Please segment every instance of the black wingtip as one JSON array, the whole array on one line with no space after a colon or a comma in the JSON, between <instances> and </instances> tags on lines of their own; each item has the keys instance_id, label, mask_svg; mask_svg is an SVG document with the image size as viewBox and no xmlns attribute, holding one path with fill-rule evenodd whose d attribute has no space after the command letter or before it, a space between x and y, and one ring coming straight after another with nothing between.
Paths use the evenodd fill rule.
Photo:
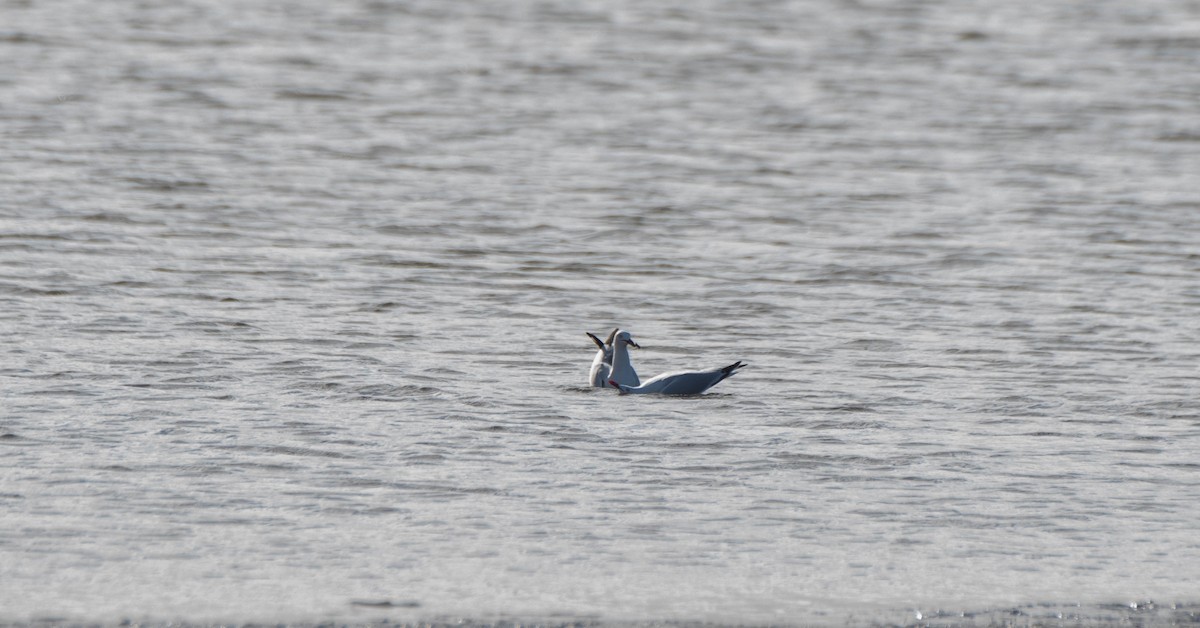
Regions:
<instances>
[{"instance_id":1,"label":"black wingtip","mask_svg":"<svg viewBox=\"0 0 1200 628\"><path fill-rule=\"evenodd\" d=\"M723 373L727 376L731 375L737 372L737 370L748 365L745 364L740 360L732 364L721 369L722 373Z\"/></svg>"},{"instance_id":2,"label":"black wingtip","mask_svg":"<svg viewBox=\"0 0 1200 628\"><path fill-rule=\"evenodd\" d=\"M586 334L600 349L604 349L605 345L597 336L589 332L585 332Z\"/></svg>"}]
</instances>

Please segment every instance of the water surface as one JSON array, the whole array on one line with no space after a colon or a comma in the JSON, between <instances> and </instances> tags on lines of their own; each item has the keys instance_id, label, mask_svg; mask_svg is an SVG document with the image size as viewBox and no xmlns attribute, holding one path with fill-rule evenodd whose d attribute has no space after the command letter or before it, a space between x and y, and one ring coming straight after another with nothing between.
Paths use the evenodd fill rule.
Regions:
<instances>
[{"instance_id":1,"label":"water surface","mask_svg":"<svg viewBox=\"0 0 1200 628\"><path fill-rule=\"evenodd\" d=\"M112 4L4 2L0 14L0 498L0 622L54 619L76 622L646 621L831 624L931 621L1193 621L1200 570L1200 408L1197 373L1200 308L1200 11L1188 0L1130 3L842 2L238 2L192 0ZM640 374L744 360L752 367L700 398L623 397L584 386L593 346L584 335L621 325L646 347L633 355Z\"/></svg>"}]
</instances>

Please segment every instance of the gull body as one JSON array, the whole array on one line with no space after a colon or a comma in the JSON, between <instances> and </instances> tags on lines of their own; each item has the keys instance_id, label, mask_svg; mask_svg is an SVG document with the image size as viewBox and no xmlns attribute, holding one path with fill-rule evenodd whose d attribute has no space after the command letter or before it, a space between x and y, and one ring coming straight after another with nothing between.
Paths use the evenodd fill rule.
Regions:
<instances>
[{"instance_id":1,"label":"gull body","mask_svg":"<svg viewBox=\"0 0 1200 628\"><path fill-rule=\"evenodd\" d=\"M593 387L609 387L608 381L610 377L612 358L612 344L613 338L618 330L614 329L604 341L590 332L584 332L597 346L597 351L590 368L589 377L589 384Z\"/></svg>"},{"instance_id":2,"label":"gull body","mask_svg":"<svg viewBox=\"0 0 1200 628\"><path fill-rule=\"evenodd\" d=\"M613 387L618 388L621 394L654 394L677 395L699 395L723 380L737 373L739 369L746 366L740 361L725 367L702 371L684 371L664 373L648 380L638 386L629 386L616 381L610 382Z\"/></svg>"},{"instance_id":3,"label":"gull body","mask_svg":"<svg viewBox=\"0 0 1200 628\"><path fill-rule=\"evenodd\" d=\"M638 344L634 342L629 332L620 330L614 330L611 346L612 352L612 360L609 378L606 380L608 385L615 388L621 386L640 386L640 380L630 361L628 347L641 348Z\"/></svg>"},{"instance_id":4,"label":"gull body","mask_svg":"<svg viewBox=\"0 0 1200 628\"><path fill-rule=\"evenodd\" d=\"M593 360L589 375L589 386L602 388L611 387L610 380L615 380L619 383L635 386L639 385L640 381L636 372L630 363L627 369L622 370L619 377L614 376L612 368L614 353L614 339L618 333L619 329L614 329L604 341L589 332L585 332L597 346L597 352Z\"/></svg>"}]
</instances>

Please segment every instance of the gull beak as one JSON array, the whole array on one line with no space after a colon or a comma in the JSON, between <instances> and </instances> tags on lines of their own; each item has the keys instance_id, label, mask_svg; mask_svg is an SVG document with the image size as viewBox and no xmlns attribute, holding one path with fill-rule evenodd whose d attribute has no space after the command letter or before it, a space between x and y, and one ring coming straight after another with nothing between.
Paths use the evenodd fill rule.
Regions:
<instances>
[{"instance_id":1,"label":"gull beak","mask_svg":"<svg viewBox=\"0 0 1200 628\"><path fill-rule=\"evenodd\" d=\"M630 346L640 349L642 347L631 339L626 341Z\"/></svg>"}]
</instances>

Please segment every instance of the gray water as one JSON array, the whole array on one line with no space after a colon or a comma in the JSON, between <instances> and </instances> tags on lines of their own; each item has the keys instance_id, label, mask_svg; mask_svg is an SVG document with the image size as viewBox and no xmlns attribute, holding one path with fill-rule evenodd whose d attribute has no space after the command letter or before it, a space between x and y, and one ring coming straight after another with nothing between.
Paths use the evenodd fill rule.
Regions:
<instances>
[{"instance_id":1,"label":"gray water","mask_svg":"<svg viewBox=\"0 0 1200 628\"><path fill-rule=\"evenodd\" d=\"M441 2L436 0L48 2L3 0L0 12L0 622L162 622L464 621L810 623L1195 620L1200 587L1200 6L1189 0L1010 2L914 0ZM641 374L746 361L751 367L699 398L621 396L584 385L594 348L584 335L622 325L645 347L633 356Z\"/></svg>"}]
</instances>

